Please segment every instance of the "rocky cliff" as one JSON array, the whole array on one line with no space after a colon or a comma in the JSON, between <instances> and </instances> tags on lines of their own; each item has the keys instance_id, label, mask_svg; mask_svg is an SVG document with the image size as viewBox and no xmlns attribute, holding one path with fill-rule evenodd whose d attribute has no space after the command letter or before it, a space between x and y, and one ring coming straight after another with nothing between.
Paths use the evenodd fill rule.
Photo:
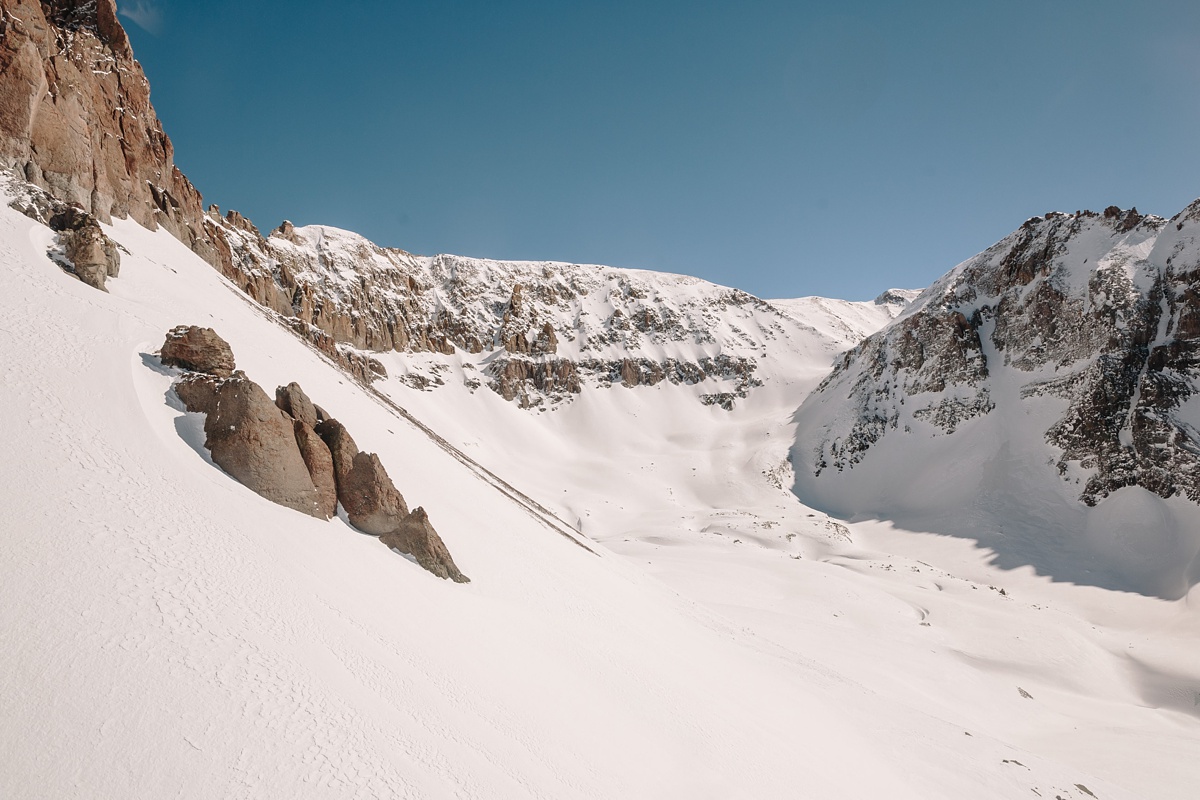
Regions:
<instances>
[{"instance_id":1,"label":"rocky cliff","mask_svg":"<svg viewBox=\"0 0 1200 800\"><path fill-rule=\"evenodd\" d=\"M662 382L700 387L700 401L727 407L761 383L757 363L774 341L813 339L854 342L864 331L838 318L842 309L772 304L741 291L684 276L596 266L545 262L508 262L443 255L424 257L375 245L357 234L324 226L294 227L286 222L265 238L241 217L213 215L210 222L221 229L243 274L261 276L261 295L273 295L275 310L335 341L363 351L429 354L430 358L404 359L402 379L415 388L433 389L444 383L442 372L466 368L465 383L487 387L525 405L550 405L578 394L584 386L652 386ZM843 305L861 315L865 331L900 312L915 293L894 290L873 303ZM843 329L818 334L804 316L839 319Z\"/></svg>"},{"instance_id":2,"label":"rocky cliff","mask_svg":"<svg viewBox=\"0 0 1200 800\"><path fill-rule=\"evenodd\" d=\"M131 50L129 40L118 21L114 0L58 0L40 3L29 0L0 0L0 165L17 170L26 180L68 203L75 203L105 222L114 217L131 217L152 230L161 224L213 264L218 254L204 227L200 194L173 163L173 148L151 106L149 84Z\"/></svg>"},{"instance_id":3,"label":"rocky cliff","mask_svg":"<svg viewBox=\"0 0 1200 800\"><path fill-rule=\"evenodd\" d=\"M1200 407L1195 399L1200 371L1200 205L1199 200L1169 220L1111 207L1103 212L1054 213L1030 219L1008 237L952 271L918 298L903 316L844 355L798 413L799 433L795 455L800 493L843 513L877 513L890 502L914 517L942 516L941 527L956 508L964 520L976 511L1022 509L1048 529L1079 509L1096 508L1067 525L1101 531L1119 508L1132 502L1155 511L1143 516L1183 549L1166 548L1188 562L1194 554L1192 536L1175 537L1175 522L1154 522L1158 512L1174 514L1181 499L1200 504ZM1104 528L1104 535L1126 540L1141 559L1155 547L1151 541ZM1144 495L1173 501L1162 507Z\"/></svg>"}]
</instances>

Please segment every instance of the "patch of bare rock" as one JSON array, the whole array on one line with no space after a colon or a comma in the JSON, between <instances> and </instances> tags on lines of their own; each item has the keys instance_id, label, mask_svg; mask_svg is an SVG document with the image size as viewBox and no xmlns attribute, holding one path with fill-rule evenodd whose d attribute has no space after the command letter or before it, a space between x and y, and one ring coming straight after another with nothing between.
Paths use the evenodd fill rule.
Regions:
<instances>
[{"instance_id":1,"label":"patch of bare rock","mask_svg":"<svg viewBox=\"0 0 1200 800\"><path fill-rule=\"evenodd\" d=\"M230 346L213 329L194 326L177 326L168 333L160 352L160 357L164 365L177 367L194 372L204 373L222 378L230 378L236 367L235 360Z\"/></svg>"},{"instance_id":2,"label":"patch of bare rock","mask_svg":"<svg viewBox=\"0 0 1200 800\"><path fill-rule=\"evenodd\" d=\"M340 503L353 527L379 538L389 548L407 555L436 576L462 583L470 580L460 571L422 507L411 512L376 454L361 452L345 427L314 404L296 382L277 388L275 400L237 368L231 348L214 330L195 326L179 326L169 331L160 353L163 364L185 370L173 388L188 411L205 414L205 444L215 463L238 481L268 500L321 519L333 518Z\"/></svg>"},{"instance_id":3,"label":"patch of bare rock","mask_svg":"<svg viewBox=\"0 0 1200 800\"><path fill-rule=\"evenodd\" d=\"M10 207L47 226L56 233L55 247L47 254L66 271L93 288L107 292L106 279L119 276L120 256L117 244L104 233L97 218L78 205L64 202L33 186L27 185L21 195L10 203Z\"/></svg>"}]
</instances>

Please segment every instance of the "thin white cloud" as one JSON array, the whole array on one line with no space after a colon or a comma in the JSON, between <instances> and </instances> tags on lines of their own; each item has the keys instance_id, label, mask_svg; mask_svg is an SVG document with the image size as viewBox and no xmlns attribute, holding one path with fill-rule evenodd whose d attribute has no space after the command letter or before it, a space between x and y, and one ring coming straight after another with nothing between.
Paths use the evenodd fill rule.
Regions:
<instances>
[{"instance_id":1,"label":"thin white cloud","mask_svg":"<svg viewBox=\"0 0 1200 800\"><path fill-rule=\"evenodd\" d=\"M155 0L130 0L121 3L118 9L118 14L128 19L146 31L157 36L162 32L163 14Z\"/></svg>"}]
</instances>

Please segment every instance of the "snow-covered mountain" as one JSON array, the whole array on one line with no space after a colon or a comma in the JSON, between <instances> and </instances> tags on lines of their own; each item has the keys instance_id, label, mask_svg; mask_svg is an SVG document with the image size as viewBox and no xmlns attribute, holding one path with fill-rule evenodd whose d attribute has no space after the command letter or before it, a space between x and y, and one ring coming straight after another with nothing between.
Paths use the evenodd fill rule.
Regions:
<instances>
[{"instance_id":1,"label":"snow-covered mountain","mask_svg":"<svg viewBox=\"0 0 1200 800\"><path fill-rule=\"evenodd\" d=\"M236 212L203 211L149 105L149 89L108 0L0 0L0 155L17 173L0 186L0 415L8 422L0 513L0 797L1191 798L1200 770L1200 632L1174 563L1113 573L1143 593L1114 592L1093 575L1066 574L1073 551L1030 519L1061 520L1063 506L1100 510L1130 492L1090 478L1106 473L1082 463L1058 477L1056 446L1045 440L1077 399L1058 383L1036 398L1019 398L1029 375L1077 378L1081 386L1143 344L1134 409L1114 434L1135 466L1162 450L1140 432L1163 422L1184 431L1190 401L1159 401L1164 384L1187 371L1185 258L1155 276L1155 247L1189 252L1188 219L1170 225L1125 214L1035 221L908 304L915 293L887 291L873 303L814 298L766 301L678 274L564 264L418 256L375 246L355 233L286 223L266 237ZM296 382L373 454L412 506L420 503L470 583L444 581L355 528L345 506L331 520L272 503L218 467L206 431L215 412L188 412L163 338L180 324L212 328L231 344L238 368L267 390ZM921 532L983 535L982 529L910 525L903 512L936 496L940 510L983 509L1041 549L978 549L970 540ZM901 419L930 401L906 434L900 426L818 469L812 452L863 420L862 383L878 406ZM1104 298L1078 316L1054 259L1104 259ZM1163 526L1139 517L1142 507L1191 517L1184 497L1124 504L1112 540L1158 542ZM1002 498L976 500L970 479L985 465ZM836 519L834 500L864 505L846 510L896 522ZM875 471L894 504L857 476ZM1043 471L1013 469L1004 446Z\"/></svg>"},{"instance_id":2,"label":"snow-covered mountain","mask_svg":"<svg viewBox=\"0 0 1200 800\"><path fill-rule=\"evenodd\" d=\"M1029 563L1058 578L1181 598L1200 578L1200 409L1195 399L1200 351L1200 201L1168 220L1117 209L1033 218L997 244L957 267L923 293L903 316L847 353L797 413L797 491L808 500L842 516L879 515L922 530L971 535L994 547L1008 563Z\"/></svg>"},{"instance_id":3,"label":"snow-covered mountain","mask_svg":"<svg viewBox=\"0 0 1200 800\"><path fill-rule=\"evenodd\" d=\"M871 303L847 303L813 298L774 305L741 291L687 276L597 266L541 262L506 262L445 255L426 257L380 247L354 233L324 226L294 227L286 222L265 238L238 214L210 214L206 221L231 245L237 270L232 277L252 297L267 304L295 330L310 339L332 338L343 358L367 366L359 372L370 381L388 376L378 357L366 352L433 353L443 358L408 358L395 365L404 381L417 389L443 386L447 369L471 388L485 386L527 408L551 406L574 398L585 387L652 386L661 382L696 387L699 401L728 408L764 381L758 375L760 360L797 345L826 354L846 347L900 312L914 293L892 290Z\"/></svg>"}]
</instances>

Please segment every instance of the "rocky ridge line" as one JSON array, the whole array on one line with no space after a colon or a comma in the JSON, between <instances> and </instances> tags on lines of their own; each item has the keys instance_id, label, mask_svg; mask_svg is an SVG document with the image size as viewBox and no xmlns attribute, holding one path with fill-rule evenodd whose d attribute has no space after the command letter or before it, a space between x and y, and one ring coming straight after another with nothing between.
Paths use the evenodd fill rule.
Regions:
<instances>
[{"instance_id":1,"label":"rocky ridge line","mask_svg":"<svg viewBox=\"0 0 1200 800\"><path fill-rule=\"evenodd\" d=\"M831 398L849 397L849 411L830 423L812 456L812 473L852 470L884 436L905 436L920 421L948 435L996 408L995 375L998 369L1017 377L1022 402L1047 395L1065 402L1065 411L1045 433L1046 441L1058 449L1057 468L1063 479L1085 476L1079 499L1089 507L1124 486L1140 486L1164 498L1181 494L1200 504L1200 434L1178 412L1197 391L1200 364L1200 200L1169 220L1111 206L1103 212L1052 213L1026 221L1017 231L959 267L925 292L904 316L847 353L804 405L813 408Z\"/></svg>"}]
</instances>

